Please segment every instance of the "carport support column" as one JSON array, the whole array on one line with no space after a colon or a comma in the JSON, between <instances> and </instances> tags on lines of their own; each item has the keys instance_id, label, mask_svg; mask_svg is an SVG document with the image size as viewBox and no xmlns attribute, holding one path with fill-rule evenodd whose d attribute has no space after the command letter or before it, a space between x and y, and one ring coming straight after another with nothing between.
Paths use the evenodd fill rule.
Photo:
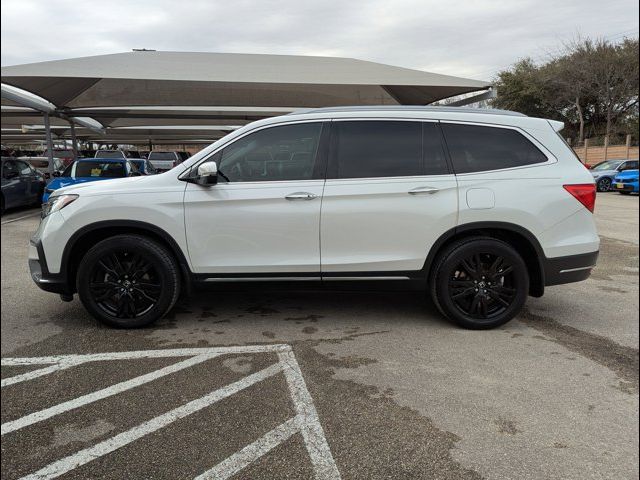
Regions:
<instances>
[{"instance_id":1,"label":"carport support column","mask_svg":"<svg viewBox=\"0 0 640 480\"><path fill-rule=\"evenodd\" d=\"M48 113L44 113L44 122L46 138L47 149L48 157L48 171L51 179L53 178L54 166L54 151L52 137L50 121L50 117Z\"/></svg>"},{"instance_id":2,"label":"carport support column","mask_svg":"<svg viewBox=\"0 0 640 480\"><path fill-rule=\"evenodd\" d=\"M75 123L72 121L70 121L70 129L72 140L72 149L75 161L78 157L78 147L76 133L75 127Z\"/></svg>"}]
</instances>

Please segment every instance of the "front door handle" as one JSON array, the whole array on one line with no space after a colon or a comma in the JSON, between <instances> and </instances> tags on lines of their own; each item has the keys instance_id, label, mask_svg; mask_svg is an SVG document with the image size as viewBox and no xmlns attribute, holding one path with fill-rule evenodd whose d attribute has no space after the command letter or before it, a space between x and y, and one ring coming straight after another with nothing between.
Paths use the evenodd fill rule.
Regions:
<instances>
[{"instance_id":1,"label":"front door handle","mask_svg":"<svg viewBox=\"0 0 640 480\"><path fill-rule=\"evenodd\" d=\"M408 191L409 195L428 194L434 194L438 192L439 190L438 188L429 186L424 186L420 187L417 187Z\"/></svg>"},{"instance_id":2,"label":"front door handle","mask_svg":"<svg viewBox=\"0 0 640 480\"><path fill-rule=\"evenodd\" d=\"M287 200L293 201L300 200L312 200L318 197L317 196L317 195L307 192L296 192L285 196L286 201Z\"/></svg>"}]
</instances>

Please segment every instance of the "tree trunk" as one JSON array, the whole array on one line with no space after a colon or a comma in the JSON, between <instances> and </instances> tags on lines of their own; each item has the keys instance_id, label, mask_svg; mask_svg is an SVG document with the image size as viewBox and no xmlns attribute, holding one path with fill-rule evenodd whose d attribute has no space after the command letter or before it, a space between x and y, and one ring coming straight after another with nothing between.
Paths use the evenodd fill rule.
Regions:
<instances>
[{"instance_id":1,"label":"tree trunk","mask_svg":"<svg viewBox=\"0 0 640 480\"><path fill-rule=\"evenodd\" d=\"M584 131L585 125L584 116L582 108L580 104L579 98L576 98L575 103L577 110L579 118L579 142L583 142L584 140Z\"/></svg>"}]
</instances>

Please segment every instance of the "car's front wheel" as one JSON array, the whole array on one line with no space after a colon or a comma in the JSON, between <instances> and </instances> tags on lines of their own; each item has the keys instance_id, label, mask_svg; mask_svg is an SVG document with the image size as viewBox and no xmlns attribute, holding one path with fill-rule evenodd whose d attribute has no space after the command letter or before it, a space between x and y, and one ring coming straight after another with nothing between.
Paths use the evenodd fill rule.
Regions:
<instances>
[{"instance_id":1,"label":"car's front wheel","mask_svg":"<svg viewBox=\"0 0 640 480\"><path fill-rule=\"evenodd\" d=\"M598 180L597 185L597 190L600 192L607 192L611 190L612 182L610 178L606 177L605 177Z\"/></svg>"},{"instance_id":2,"label":"car's front wheel","mask_svg":"<svg viewBox=\"0 0 640 480\"><path fill-rule=\"evenodd\" d=\"M99 242L86 253L79 266L77 278L77 289L80 299L87 310L98 320L111 326L125 328L134 328L149 325L165 315L173 306L178 297L180 286L179 268L174 258L166 248L144 236L134 235L118 235Z\"/></svg>"},{"instance_id":3,"label":"car's front wheel","mask_svg":"<svg viewBox=\"0 0 640 480\"><path fill-rule=\"evenodd\" d=\"M440 311L447 317L463 327L473 329L485 329L497 327L507 322L520 312L527 298L529 289L529 275L524 261L515 249L505 242L487 237L474 237L460 240L452 244L441 253L436 261L430 281L431 294L434 302Z\"/></svg>"}]
</instances>

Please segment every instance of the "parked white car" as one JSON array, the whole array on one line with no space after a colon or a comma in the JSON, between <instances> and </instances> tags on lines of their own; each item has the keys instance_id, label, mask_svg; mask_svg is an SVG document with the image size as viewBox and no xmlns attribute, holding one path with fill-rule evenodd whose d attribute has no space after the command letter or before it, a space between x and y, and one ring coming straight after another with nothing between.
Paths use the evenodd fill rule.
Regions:
<instances>
[{"instance_id":1,"label":"parked white car","mask_svg":"<svg viewBox=\"0 0 640 480\"><path fill-rule=\"evenodd\" d=\"M31 242L29 262L33 279L44 290L60 293L63 300L71 300L76 292L91 315L110 325L129 328L150 324L170 311L180 293L192 285L219 282L293 281L335 285L362 281L374 285L389 283L428 291L444 315L466 328L490 328L506 323L521 310L528 295L542 296L545 286L585 280L597 261L599 241L592 215L596 193L592 176L558 134L563 124L504 111L417 107L346 107L302 111L252 123L224 137L166 174L86 184L57 190L48 202L40 225Z\"/></svg>"},{"instance_id":2,"label":"parked white car","mask_svg":"<svg viewBox=\"0 0 640 480\"><path fill-rule=\"evenodd\" d=\"M183 160L182 156L177 152L173 151L159 151L155 150L150 152L148 158L149 162L153 165L153 167L160 171L166 171L171 169L180 164Z\"/></svg>"}]
</instances>

